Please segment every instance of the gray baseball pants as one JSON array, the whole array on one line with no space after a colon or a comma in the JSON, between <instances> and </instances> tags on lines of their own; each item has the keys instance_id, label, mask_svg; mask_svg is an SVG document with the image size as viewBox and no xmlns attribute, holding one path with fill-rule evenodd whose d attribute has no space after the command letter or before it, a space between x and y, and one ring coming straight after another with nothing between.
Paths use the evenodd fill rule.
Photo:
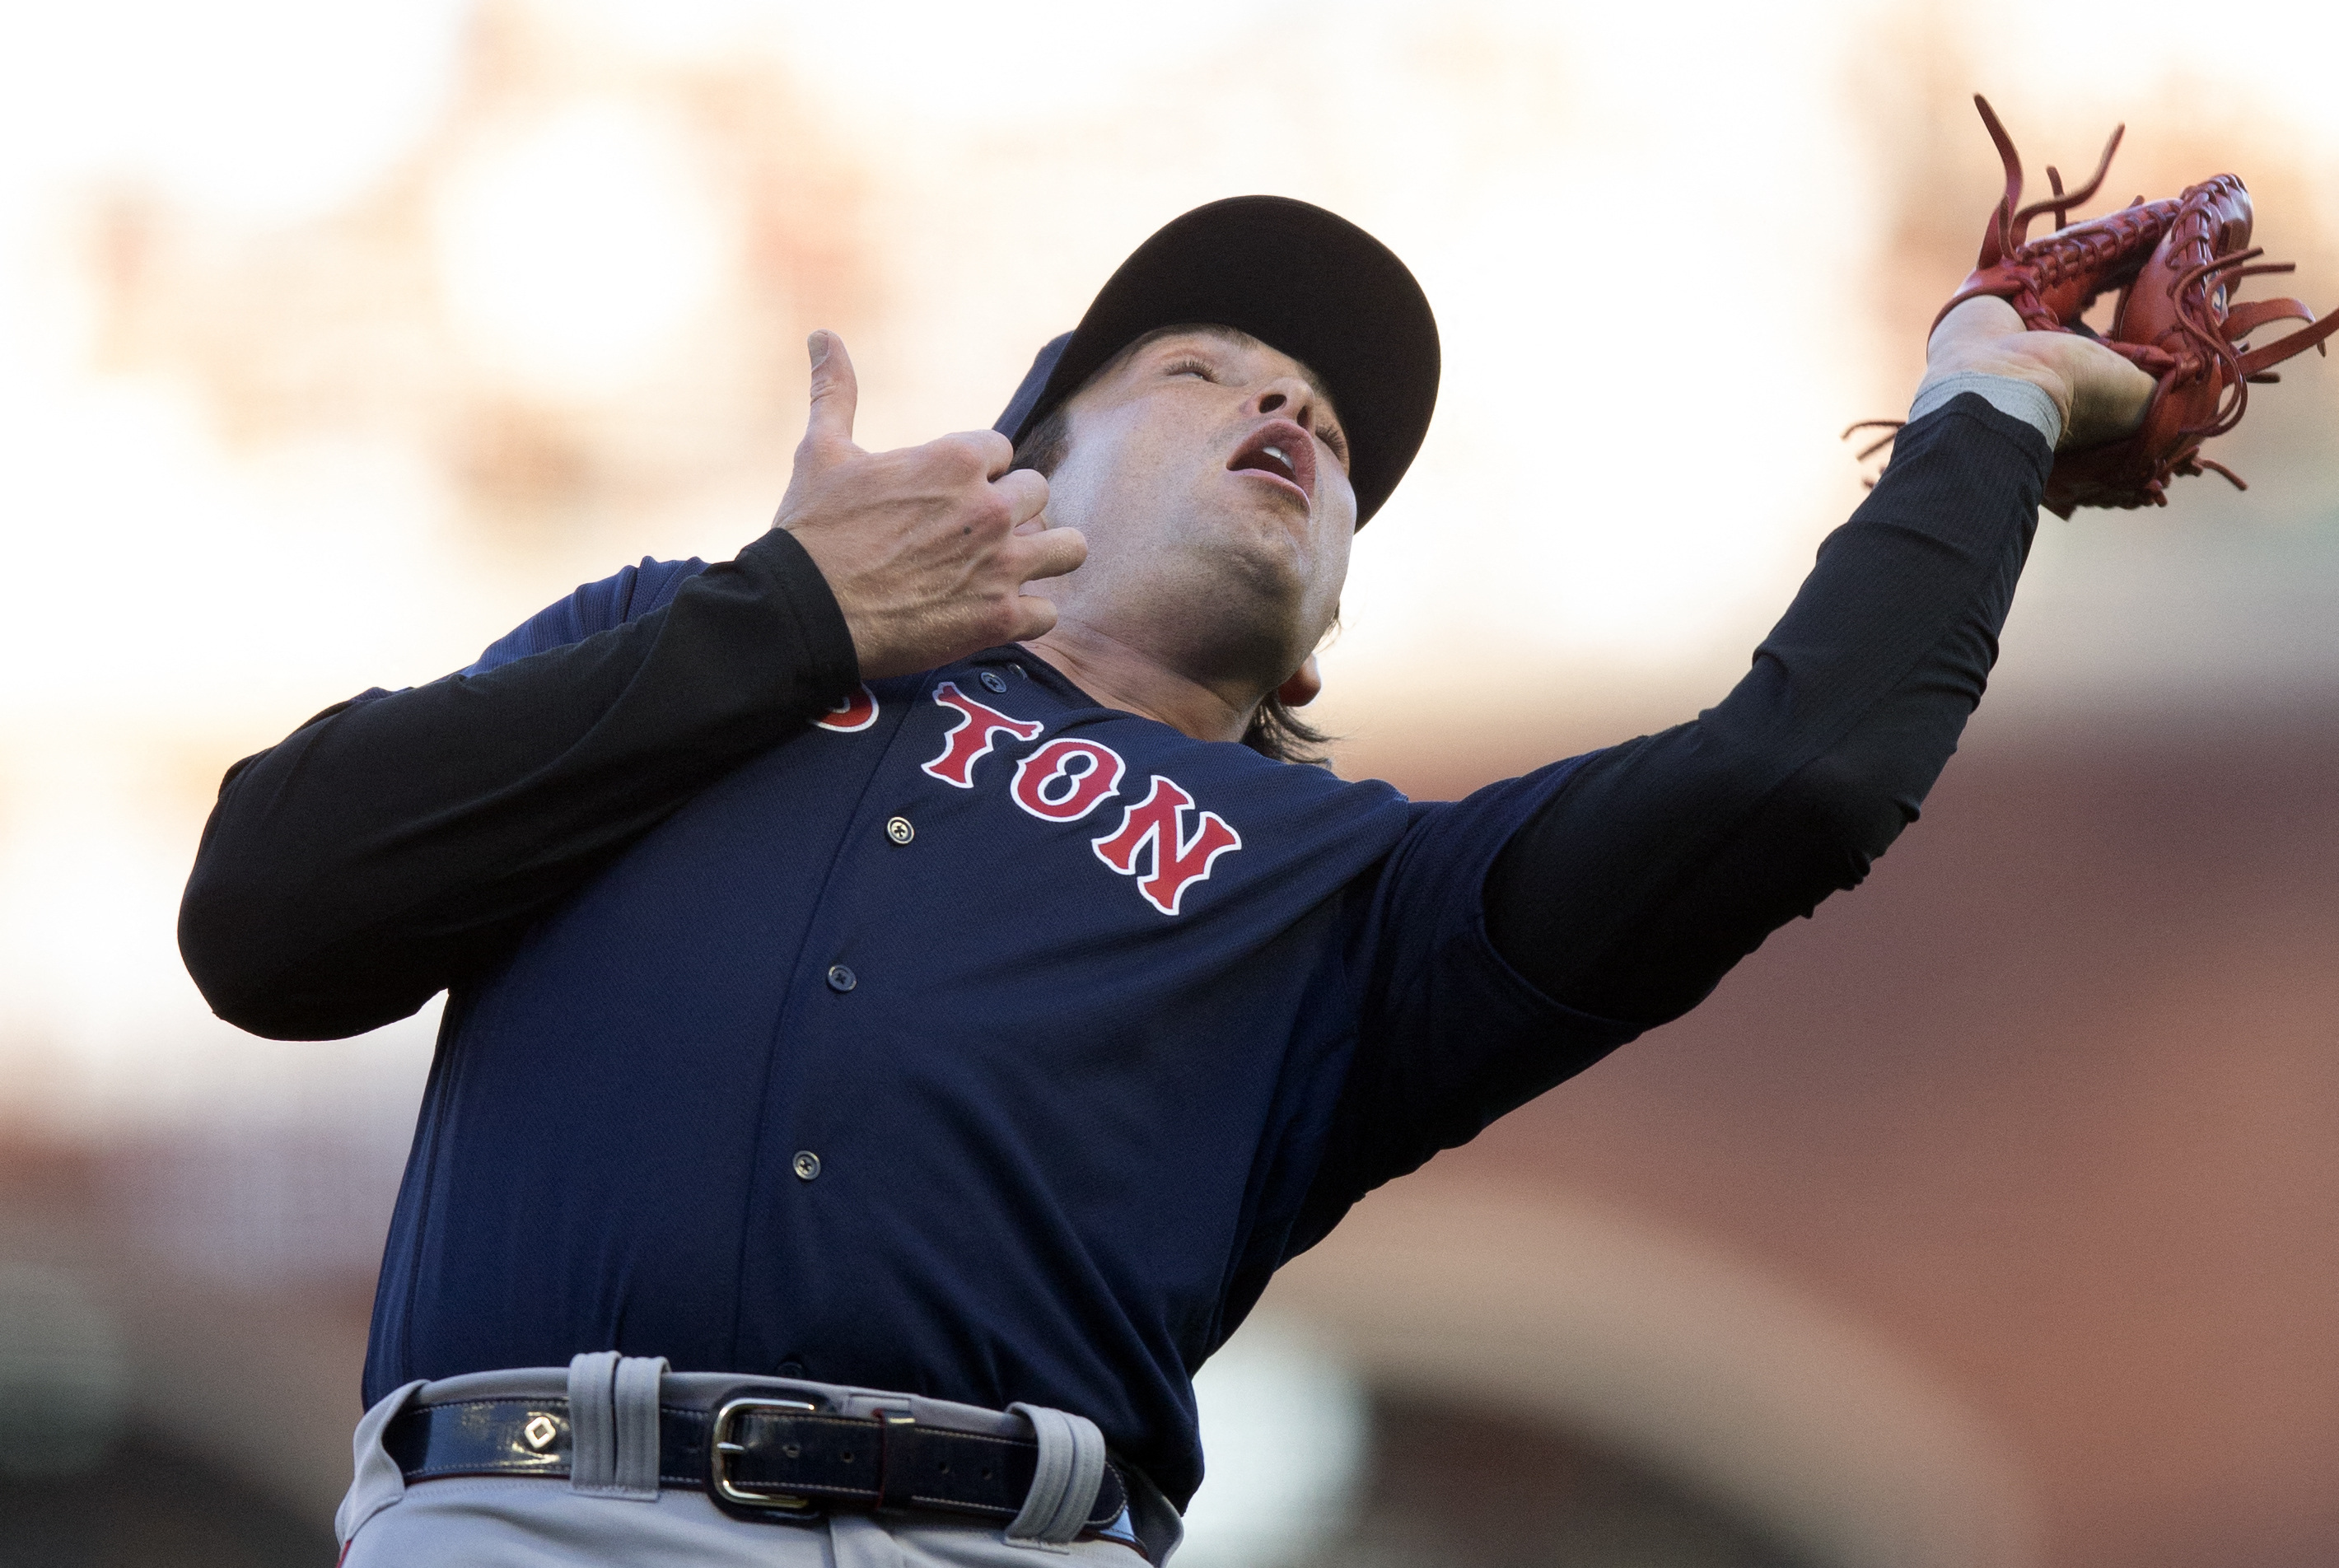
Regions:
<instances>
[{"instance_id":1,"label":"gray baseball pants","mask_svg":"<svg viewBox=\"0 0 2339 1568\"><path fill-rule=\"evenodd\" d=\"M1008 1528L914 1516L881 1518L848 1510L809 1518L742 1519L725 1514L701 1491L627 1483L627 1475L656 1477L657 1388L706 1381L735 1386L758 1380L701 1374L668 1375L657 1360L624 1362L611 1355L580 1356L567 1373L548 1368L479 1374L406 1386L369 1409L354 1435L355 1477L335 1519L343 1568L593 1568L597 1565L790 1568L1046 1568L1057 1561L1101 1568L1144 1568L1145 1558L1132 1547L1107 1539L1068 1539L1068 1532L1035 1519L1078 1520L1093 1501L1093 1482L1086 1497L1035 1498ZM517 1397L567 1396L578 1438L570 1479L469 1475L408 1484L381 1443L392 1418L410 1405ZM1036 1425L1047 1444L1051 1426L1092 1428L1084 1422L1025 1424L1019 1417L920 1399L912 1405L949 1412L966 1429L1029 1437ZM838 1410L903 1403L905 1396L798 1382L788 1386L794 1397L810 1388ZM649 1390L647 1402L621 1395L627 1382ZM597 1429L608 1435L597 1455L584 1435Z\"/></svg>"}]
</instances>

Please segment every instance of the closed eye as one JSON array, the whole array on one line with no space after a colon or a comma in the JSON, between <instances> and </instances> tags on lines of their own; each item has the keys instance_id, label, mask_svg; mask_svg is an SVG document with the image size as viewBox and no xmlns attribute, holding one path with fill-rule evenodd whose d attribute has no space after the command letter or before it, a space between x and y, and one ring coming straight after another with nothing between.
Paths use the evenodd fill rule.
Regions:
<instances>
[{"instance_id":1,"label":"closed eye","mask_svg":"<svg viewBox=\"0 0 2339 1568\"><path fill-rule=\"evenodd\" d=\"M1173 357L1162 363L1161 373L1167 377L1191 375L1212 384L1219 383L1215 369L1209 362L1197 356L1187 354ZM1346 469L1350 465L1350 454L1347 435L1337 427L1327 423L1314 432Z\"/></svg>"}]
</instances>

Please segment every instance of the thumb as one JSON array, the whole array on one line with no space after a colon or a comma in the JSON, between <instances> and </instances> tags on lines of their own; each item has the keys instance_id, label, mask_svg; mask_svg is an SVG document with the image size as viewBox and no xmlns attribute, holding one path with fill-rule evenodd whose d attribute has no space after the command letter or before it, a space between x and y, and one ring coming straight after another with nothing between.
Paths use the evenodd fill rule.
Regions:
<instances>
[{"instance_id":1,"label":"thumb","mask_svg":"<svg viewBox=\"0 0 2339 1568\"><path fill-rule=\"evenodd\" d=\"M841 339L832 331L822 330L811 333L806 345L811 357L810 409L804 446L807 449L852 447L857 400L857 380L850 357Z\"/></svg>"}]
</instances>

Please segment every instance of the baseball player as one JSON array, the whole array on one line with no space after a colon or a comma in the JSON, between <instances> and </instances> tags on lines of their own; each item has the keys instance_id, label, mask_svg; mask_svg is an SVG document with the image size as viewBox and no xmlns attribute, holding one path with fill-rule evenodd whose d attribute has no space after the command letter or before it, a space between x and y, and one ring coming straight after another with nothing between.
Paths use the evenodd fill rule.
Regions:
<instances>
[{"instance_id":1,"label":"baseball player","mask_svg":"<svg viewBox=\"0 0 2339 1568\"><path fill-rule=\"evenodd\" d=\"M1190 1380L1282 1264L1324 1237L1359 1197L1695 1003L1778 923L1851 886L1916 813L1984 685L2055 451L2133 427L2152 381L2073 334L2027 333L2001 301L1974 300L1944 322L1892 462L1725 698L1693 722L1436 804L1293 761L1354 537L1396 486L1427 429L1439 372L1434 318L1405 266L1363 231L1304 202L1250 196L1188 212L1146 242L1035 364L996 428L883 454L853 444L854 368L834 334L814 334L810 423L775 527L726 563L642 561L554 605L445 680L342 703L228 774L187 892L180 935L189 967L221 1017L274 1038L340 1038L449 1000L377 1294L353 1485L338 1521L347 1563L1019 1563L1165 1562L1202 1471ZM1524 494L1556 450L1509 454ZM1734 389L1713 384L1702 417L1727 419ZM1470 520L1422 518L1466 551Z\"/></svg>"}]
</instances>

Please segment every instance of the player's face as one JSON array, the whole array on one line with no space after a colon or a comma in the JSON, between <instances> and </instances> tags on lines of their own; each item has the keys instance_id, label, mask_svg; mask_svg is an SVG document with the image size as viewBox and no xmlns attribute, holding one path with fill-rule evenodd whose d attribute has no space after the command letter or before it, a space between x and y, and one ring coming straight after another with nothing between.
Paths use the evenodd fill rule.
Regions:
<instances>
[{"instance_id":1,"label":"player's face","mask_svg":"<svg viewBox=\"0 0 2339 1568\"><path fill-rule=\"evenodd\" d=\"M1189 329L1147 340L1082 388L1068 403L1070 446L1050 481L1049 521L1082 529L1090 545L1086 565L1056 583L1033 587L1057 600L1061 613L1155 653L1203 679L1252 679L1270 688L1294 671L1327 630L1337 609L1357 517L1345 436L1329 401L1299 361L1256 340L1224 329Z\"/></svg>"}]
</instances>

